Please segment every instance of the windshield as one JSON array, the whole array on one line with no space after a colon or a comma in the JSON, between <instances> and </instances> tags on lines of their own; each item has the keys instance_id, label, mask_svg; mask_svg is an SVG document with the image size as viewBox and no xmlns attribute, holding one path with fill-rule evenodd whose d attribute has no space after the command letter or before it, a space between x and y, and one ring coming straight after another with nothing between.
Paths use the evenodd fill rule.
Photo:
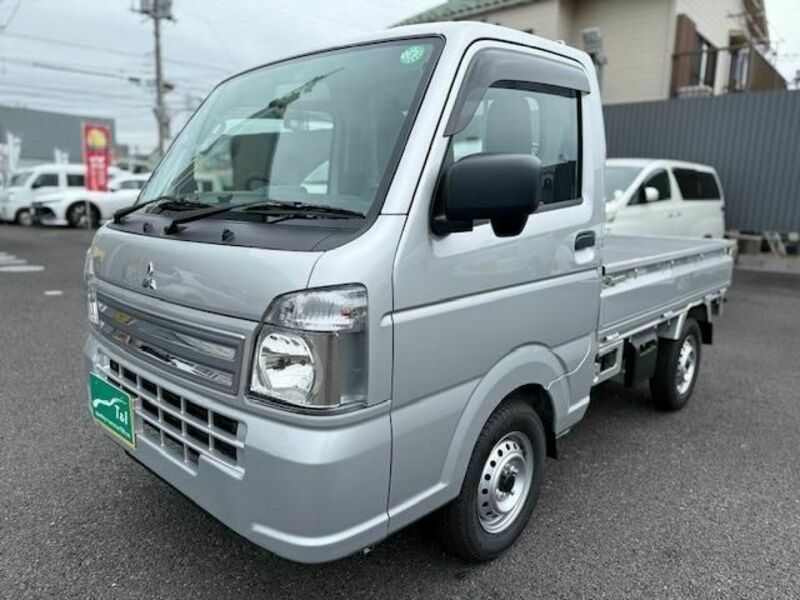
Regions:
<instances>
[{"instance_id":1,"label":"windshield","mask_svg":"<svg viewBox=\"0 0 800 600\"><path fill-rule=\"evenodd\" d=\"M302 57L254 70L223 83L213 92L179 135L139 199L139 204L154 201L143 210L152 213L178 211L182 201L187 208L216 204L277 203L331 207L365 215L383 198L404 140L441 42L437 37L365 45ZM225 219L247 219L243 210L225 212Z\"/></svg>"},{"instance_id":2,"label":"windshield","mask_svg":"<svg viewBox=\"0 0 800 600\"><path fill-rule=\"evenodd\" d=\"M642 170L640 167L606 166L604 175L605 179L604 190L604 198L606 202L612 201L625 192Z\"/></svg>"},{"instance_id":3,"label":"windshield","mask_svg":"<svg viewBox=\"0 0 800 600\"><path fill-rule=\"evenodd\" d=\"M30 177L31 177L32 173L31 171L22 171L14 174L10 179L8 185L10 187L16 187L23 186Z\"/></svg>"}]
</instances>

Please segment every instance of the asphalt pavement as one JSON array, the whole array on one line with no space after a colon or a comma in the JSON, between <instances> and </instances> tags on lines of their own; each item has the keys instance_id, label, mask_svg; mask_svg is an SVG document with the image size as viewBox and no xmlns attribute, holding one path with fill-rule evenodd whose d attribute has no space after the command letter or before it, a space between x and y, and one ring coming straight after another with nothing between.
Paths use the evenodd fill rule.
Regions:
<instances>
[{"instance_id":1,"label":"asphalt pavement","mask_svg":"<svg viewBox=\"0 0 800 600\"><path fill-rule=\"evenodd\" d=\"M724 314L716 326L714 346L704 346L702 372L691 403L680 413L662 415L650 406L646 385L631 389L608 384L592 402L585 420L560 442L560 459L547 461L547 478L534 518L516 545L500 559L482 566L466 565L442 552L426 519L384 541L370 553L328 564L308 566L287 562L237 536L126 456L91 421L86 406L86 385L80 363L86 316L80 275L90 235L83 231L26 229L0 225L0 598L238 598L571 598L800 598L800 277L738 271Z\"/></svg>"}]
</instances>

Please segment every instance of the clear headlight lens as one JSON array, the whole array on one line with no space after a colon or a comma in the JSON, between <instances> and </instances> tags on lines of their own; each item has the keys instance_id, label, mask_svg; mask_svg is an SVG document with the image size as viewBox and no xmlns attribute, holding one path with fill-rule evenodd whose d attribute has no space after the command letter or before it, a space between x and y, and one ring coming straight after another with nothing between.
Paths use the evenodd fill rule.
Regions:
<instances>
[{"instance_id":1,"label":"clear headlight lens","mask_svg":"<svg viewBox=\"0 0 800 600\"><path fill-rule=\"evenodd\" d=\"M254 399L272 400L306 408L329 409L366 403L367 383L367 291L362 285L348 285L289 294L276 299L269 309L255 348L250 389Z\"/></svg>"}]
</instances>

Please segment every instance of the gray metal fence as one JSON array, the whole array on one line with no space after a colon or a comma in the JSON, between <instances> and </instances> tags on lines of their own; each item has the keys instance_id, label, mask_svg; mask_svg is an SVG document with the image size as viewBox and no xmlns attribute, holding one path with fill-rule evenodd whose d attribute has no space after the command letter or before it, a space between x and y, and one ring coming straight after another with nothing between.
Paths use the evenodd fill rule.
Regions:
<instances>
[{"instance_id":1,"label":"gray metal fence","mask_svg":"<svg viewBox=\"0 0 800 600\"><path fill-rule=\"evenodd\" d=\"M680 99L631 104L604 106L609 157L645 157L678 159L714 165L720 175L726 198L726 228L744 231L761 232L765 231L800 232L800 91L781 91L730 94L716 97Z\"/></svg>"}]
</instances>

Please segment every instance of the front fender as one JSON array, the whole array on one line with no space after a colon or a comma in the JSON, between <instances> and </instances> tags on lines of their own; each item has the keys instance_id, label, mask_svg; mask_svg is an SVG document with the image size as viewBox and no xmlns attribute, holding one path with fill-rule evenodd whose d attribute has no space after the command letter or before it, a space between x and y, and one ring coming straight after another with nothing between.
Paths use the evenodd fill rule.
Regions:
<instances>
[{"instance_id":1,"label":"front fender","mask_svg":"<svg viewBox=\"0 0 800 600\"><path fill-rule=\"evenodd\" d=\"M570 398L567 378L563 377L564 365L550 349L541 345L529 345L514 350L498 362L481 380L470 395L452 438L450 449L445 460L442 476L455 497L458 493L474 447L481 430L492 413L509 394L526 385L537 384L546 389L554 417L554 429L559 432L557 424L568 413Z\"/></svg>"},{"instance_id":2,"label":"front fender","mask_svg":"<svg viewBox=\"0 0 800 600\"><path fill-rule=\"evenodd\" d=\"M481 378L464 383L393 412L393 433L413 442L413 450L393 455L393 503L389 506L390 532L400 529L451 500L459 494L469 460L481 429L495 408L511 393L522 386L534 384L546 389L551 403L556 427L568 414L570 398L568 377L563 377L567 370L564 364L553 351L543 345L533 344L518 348L501 359ZM446 436L448 442L446 446L436 443ZM424 481L427 470L429 480L419 487L421 477ZM423 455L425 461L424 465L419 462ZM428 425L432 426L420 428L420 423ZM432 410L437 418L432 419ZM418 449L424 443L424 450Z\"/></svg>"}]
</instances>

